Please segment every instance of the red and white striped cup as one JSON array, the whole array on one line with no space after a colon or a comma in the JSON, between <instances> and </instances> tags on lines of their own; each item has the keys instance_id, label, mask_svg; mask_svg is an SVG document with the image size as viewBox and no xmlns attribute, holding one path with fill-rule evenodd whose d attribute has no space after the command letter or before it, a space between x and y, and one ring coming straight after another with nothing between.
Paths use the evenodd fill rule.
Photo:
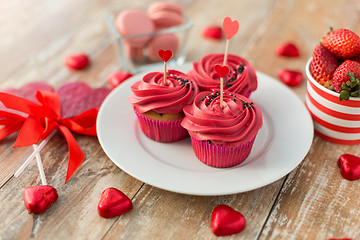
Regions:
<instances>
[{"instance_id":1,"label":"red and white striped cup","mask_svg":"<svg viewBox=\"0 0 360 240\"><path fill-rule=\"evenodd\" d=\"M331 142L342 144L360 144L360 98L350 97L350 100L342 100L340 103L339 94L326 88L321 85L311 76L310 69L311 57L306 65L307 84L306 105L314 121L315 134Z\"/></svg>"}]
</instances>

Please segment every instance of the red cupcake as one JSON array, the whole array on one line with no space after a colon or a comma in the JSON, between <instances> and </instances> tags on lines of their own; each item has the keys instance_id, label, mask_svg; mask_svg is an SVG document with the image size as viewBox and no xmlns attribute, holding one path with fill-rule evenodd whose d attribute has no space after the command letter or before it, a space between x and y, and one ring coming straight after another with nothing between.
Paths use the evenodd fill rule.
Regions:
<instances>
[{"instance_id":1,"label":"red cupcake","mask_svg":"<svg viewBox=\"0 0 360 240\"><path fill-rule=\"evenodd\" d=\"M224 79L224 90L233 92L249 97L251 93L257 89L257 78L256 73L253 67L249 62L242 58L236 55L228 54L228 57L226 65L229 67L230 71L228 75ZM188 74L193 77L199 87L201 91L207 91L219 88L220 79L217 73L214 68L215 65L223 65L224 54L210 54L205 56L198 62L193 62L193 68Z\"/></svg>"},{"instance_id":2,"label":"red cupcake","mask_svg":"<svg viewBox=\"0 0 360 240\"><path fill-rule=\"evenodd\" d=\"M159 72L152 72L144 76L142 80L135 83L131 86L134 95L130 96L128 100L133 106L136 114L139 120L139 123L142 130L147 137L158 142L173 142L183 139L188 136L187 132L180 124L184 117L183 107L192 103L199 91L198 87L191 77L181 72L174 70L168 70L166 80L166 86L164 83L164 74Z\"/></svg>"}]
</instances>

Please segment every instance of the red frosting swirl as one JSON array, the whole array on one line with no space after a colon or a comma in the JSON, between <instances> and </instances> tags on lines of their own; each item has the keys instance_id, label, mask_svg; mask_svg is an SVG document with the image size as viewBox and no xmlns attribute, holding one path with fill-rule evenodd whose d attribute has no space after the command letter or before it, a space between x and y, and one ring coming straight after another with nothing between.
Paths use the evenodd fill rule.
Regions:
<instances>
[{"instance_id":1,"label":"red frosting swirl","mask_svg":"<svg viewBox=\"0 0 360 240\"><path fill-rule=\"evenodd\" d=\"M144 76L142 80L134 83L131 87L134 95L130 96L128 100L140 113L143 113L152 110L158 113L165 113L172 114L181 112L184 106L192 103L199 90L196 84L191 77L181 72L174 70L168 70L166 80L166 85L164 85L164 74L159 72L152 72Z\"/></svg>"},{"instance_id":2,"label":"red frosting swirl","mask_svg":"<svg viewBox=\"0 0 360 240\"><path fill-rule=\"evenodd\" d=\"M262 113L256 105L247 98L239 94L235 94L227 91L224 92L223 101L223 108L220 107L220 97L218 91L205 91L198 94L192 105L185 106L184 109L185 117L181 123L184 128L188 130L189 134L197 140L209 140L214 144L235 147L239 146L253 139L262 126Z\"/></svg>"},{"instance_id":3,"label":"red frosting swirl","mask_svg":"<svg viewBox=\"0 0 360 240\"><path fill-rule=\"evenodd\" d=\"M257 86L257 78L256 73L253 67L249 62L242 58L236 55L228 54L228 57L226 65L229 67L230 71L228 75L224 79L224 89L233 92L243 95L248 97L251 93L251 92L256 90ZM188 74L192 76L196 82L200 89L206 91L218 88L220 83L219 77L214 68L216 64L223 65L224 54L210 54L204 56L198 63L196 62L193 63L193 68Z\"/></svg>"}]
</instances>

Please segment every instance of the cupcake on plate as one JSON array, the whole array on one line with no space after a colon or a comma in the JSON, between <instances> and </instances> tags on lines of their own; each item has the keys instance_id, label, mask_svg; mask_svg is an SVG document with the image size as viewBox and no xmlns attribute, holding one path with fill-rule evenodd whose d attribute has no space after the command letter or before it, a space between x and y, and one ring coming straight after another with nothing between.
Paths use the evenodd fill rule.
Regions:
<instances>
[{"instance_id":1,"label":"cupcake on plate","mask_svg":"<svg viewBox=\"0 0 360 240\"><path fill-rule=\"evenodd\" d=\"M185 117L181 124L190 133L193 148L198 159L209 166L221 168L230 167L237 165L243 162L249 155L256 136L259 130L262 126L262 114L258 107L251 101L247 98L239 94L225 91L223 97L223 108L220 107L220 95L219 91L204 91L197 95L192 105L188 105L184 107Z\"/></svg>"},{"instance_id":2,"label":"cupcake on plate","mask_svg":"<svg viewBox=\"0 0 360 240\"><path fill-rule=\"evenodd\" d=\"M228 75L224 78L224 90L233 92L249 97L251 93L257 89L257 78L255 70L249 62L242 58L236 55L228 54L227 62L225 65L229 66L230 71ZM193 62L193 68L188 74L193 77L199 87L201 91L207 91L219 88L220 79L217 73L214 68L215 65L223 65L224 54L210 54L205 56L198 62Z\"/></svg>"},{"instance_id":3,"label":"cupcake on plate","mask_svg":"<svg viewBox=\"0 0 360 240\"><path fill-rule=\"evenodd\" d=\"M166 77L166 84L164 84L164 73L158 72L151 72L144 76L142 80L134 83L131 87L134 94L127 100L132 104L139 121L140 126L144 134L151 139L160 142L173 142L178 141L187 137L188 133L180 124L184 117L183 107L192 103L199 91L198 87L191 77L181 72L174 70L168 70Z\"/></svg>"}]
</instances>

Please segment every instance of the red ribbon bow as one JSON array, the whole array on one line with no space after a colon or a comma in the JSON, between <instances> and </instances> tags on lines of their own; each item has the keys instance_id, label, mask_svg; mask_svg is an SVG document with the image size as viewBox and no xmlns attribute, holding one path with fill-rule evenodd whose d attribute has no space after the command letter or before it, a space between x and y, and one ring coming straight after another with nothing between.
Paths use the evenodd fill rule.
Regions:
<instances>
[{"instance_id":1,"label":"red ribbon bow","mask_svg":"<svg viewBox=\"0 0 360 240\"><path fill-rule=\"evenodd\" d=\"M60 96L55 92L39 91L36 94L37 103L31 101L17 96L5 93L0 93L0 101L4 104L6 108L18 111L28 116L24 116L4 110L0 110L0 125L5 125L0 130L0 140L19 130L20 130L13 148L27 146L38 143L40 139L45 139L53 130L58 129L63 134L68 144L69 152L69 156L67 173L65 183L80 165L85 158L85 155L80 148L73 136L71 131L85 135L96 136L96 120L98 109L94 108L84 112L81 114L72 118L61 118L61 111Z\"/></svg>"}]
</instances>

